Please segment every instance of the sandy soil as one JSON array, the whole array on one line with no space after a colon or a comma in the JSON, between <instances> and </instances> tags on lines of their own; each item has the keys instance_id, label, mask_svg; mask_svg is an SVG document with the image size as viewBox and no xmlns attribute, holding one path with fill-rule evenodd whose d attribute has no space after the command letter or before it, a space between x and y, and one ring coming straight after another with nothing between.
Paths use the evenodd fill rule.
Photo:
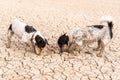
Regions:
<instances>
[{"instance_id":1,"label":"sandy soil","mask_svg":"<svg viewBox=\"0 0 120 80\"><path fill-rule=\"evenodd\" d=\"M0 80L120 80L120 75L119 77L120 69L120 31L120 21L120 0L0 0ZM66 53L63 53L60 57L59 53L58 55L59 51L57 44L56 44L58 36L67 30L72 28L74 27L90 25L95 24L99 24L99 20L101 16L106 15L114 17L113 18L114 26L113 33L114 31L114 37L111 42L107 45L104 54L104 56L100 58L95 55L95 51L92 56L88 54L81 53L76 56L70 56ZM48 40L50 45L49 50L44 50L41 56L36 55L33 51L24 44L14 37L12 39L12 44L10 49L7 49L5 45L6 41L6 35L9 25L14 18L18 18L23 21L29 24L29 25L33 25L37 30L41 31ZM42 55L48 53L46 57Z\"/></svg>"}]
</instances>

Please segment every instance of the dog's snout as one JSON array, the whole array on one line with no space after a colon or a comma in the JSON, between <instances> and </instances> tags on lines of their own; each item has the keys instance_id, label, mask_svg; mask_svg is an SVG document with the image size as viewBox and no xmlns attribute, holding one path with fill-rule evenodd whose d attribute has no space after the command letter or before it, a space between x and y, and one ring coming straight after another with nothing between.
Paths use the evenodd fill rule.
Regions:
<instances>
[{"instance_id":1,"label":"dog's snout","mask_svg":"<svg viewBox=\"0 0 120 80\"><path fill-rule=\"evenodd\" d=\"M43 49L37 46L35 46L35 53L38 55L40 55L42 50Z\"/></svg>"},{"instance_id":2,"label":"dog's snout","mask_svg":"<svg viewBox=\"0 0 120 80\"><path fill-rule=\"evenodd\" d=\"M65 45L62 45L61 50L61 52L68 52L69 48L67 44L63 44Z\"/></svg>"}]
</instances>

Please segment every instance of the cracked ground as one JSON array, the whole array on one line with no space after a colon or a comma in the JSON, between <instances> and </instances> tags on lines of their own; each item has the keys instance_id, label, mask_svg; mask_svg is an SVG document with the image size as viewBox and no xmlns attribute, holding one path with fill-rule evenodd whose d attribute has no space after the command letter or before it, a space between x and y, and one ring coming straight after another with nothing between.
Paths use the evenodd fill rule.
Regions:
<instances>
[{"instance_id":1,"label":"cracked ground","mask_svg":"<svg viewBox=\"0 0 120 80\"><path fill-rule=\"evenodd\" d=\"M0 0L0 80L120 80L120 41L120 31L120 0ZM100 17L105 15L112 16L114 25L113 32L114 33L113 38L110 43L106 46L103 56L104 57L97 57L96 54L98 52L92 52L92 56L91 54L87 54L80 52L81 53L74 52L78 54L76 55L69 54L67 53L59 54L59 49L57 44L57 40L59 36L60 35L67 30L76 27L81 27L89 25L98 24L99 24ZM45 48L41 54L42 55L36 55L33 51L33 50L28 47L23 43L16 37L12 37L12 41L11 46L9 49L5 47L6 41L7 30L9 26L9 25L14 18L17 18L33 26L42 33L47 38L50 45Z\"/></svg>"}]
</instances>

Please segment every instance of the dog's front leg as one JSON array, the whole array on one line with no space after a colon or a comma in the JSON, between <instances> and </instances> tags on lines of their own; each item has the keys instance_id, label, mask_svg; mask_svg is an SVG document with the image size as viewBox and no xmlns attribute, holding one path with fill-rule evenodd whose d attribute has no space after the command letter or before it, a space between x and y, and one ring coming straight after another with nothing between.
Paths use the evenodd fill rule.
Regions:
<instances>
[{"instance_id":1,"label":"dog's front leg","mask_svg":"<svg viewBox=\"0 0 120 80\"><path fill-rule=\"evenodd\" d=\"M13 35L14 34L13 31L9 30L8 31L7 36L7 40L6 47L9 48L10 48L11 42L11 38Z\"/></svg>"},{"instance_id":2,"label":"dog's front leg","mask_svg":"<svg viewBox=\"0 0 120 80\"><path fill-rule=\"evenodd\" d=\"M34 46L31 40L29 40L26 42L25 43L29 48L30 46L30 48L34 53L35 51Z\"/></svg>"},{"instance_id":3,"label":"dog's front leg","mask_svg":"<svg viewBox=\"0 0 120 80\"><path fill-rule=\"evenodd\" d=\"M69 53L74 53L74 55L78 55L75 53L73 52L76 51L80 53L80 51L83 49L76 43L71 43L69 47Z\"/></svg>"},{"instance_id":4,"label":"dog's front leg","mask_svg":"<svg viewBox=\"0 0 120 80\"><path fill-rule=\"evenodd\" d=\"M99 40L97 44L98 44L98 47L94 49L92 49L96 51L100 50L101 46L101 40Z\"/></svg>"}]
</instances>

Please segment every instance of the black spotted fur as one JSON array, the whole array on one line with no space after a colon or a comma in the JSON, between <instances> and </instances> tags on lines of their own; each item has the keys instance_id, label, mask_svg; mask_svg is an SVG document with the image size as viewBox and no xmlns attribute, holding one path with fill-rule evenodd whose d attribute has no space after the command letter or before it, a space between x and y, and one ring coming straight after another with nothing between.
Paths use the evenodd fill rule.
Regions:
<instances>
[{"instance_id":1,"label":"black spotted fur","mask_svg":"<svg viewBox=\"0 0 120 80\"><path fill-rule=\"evenodd\" d=\"M60 48L65 44L67 44L68 46L69 38L65 33L64 35L60 36L58 40L58 44Z\"/></svg>"},{"instance_id":2,"label":"black spotted fur","mask_svg":"<svg viewBox=\"0 0 120 80\"><path fill-rule=\"evenodd\" d=\"M44 48L45 47L47 43L46 40L45 40L41 37L38 35L36 35L35 40L36 41L35 45L36 45L40 48Z\"/></svg>"},{"instance_id":3,"label":"black spotted fur","mask_svg":"<svg viewBox=\"0 0 120 80\"><path fill-rule=\"evenodd\" d=\"M31 26L27 25L25 27L25 31L28 33L35 32L37 30Z\"/></svg>"}]
</instances>

